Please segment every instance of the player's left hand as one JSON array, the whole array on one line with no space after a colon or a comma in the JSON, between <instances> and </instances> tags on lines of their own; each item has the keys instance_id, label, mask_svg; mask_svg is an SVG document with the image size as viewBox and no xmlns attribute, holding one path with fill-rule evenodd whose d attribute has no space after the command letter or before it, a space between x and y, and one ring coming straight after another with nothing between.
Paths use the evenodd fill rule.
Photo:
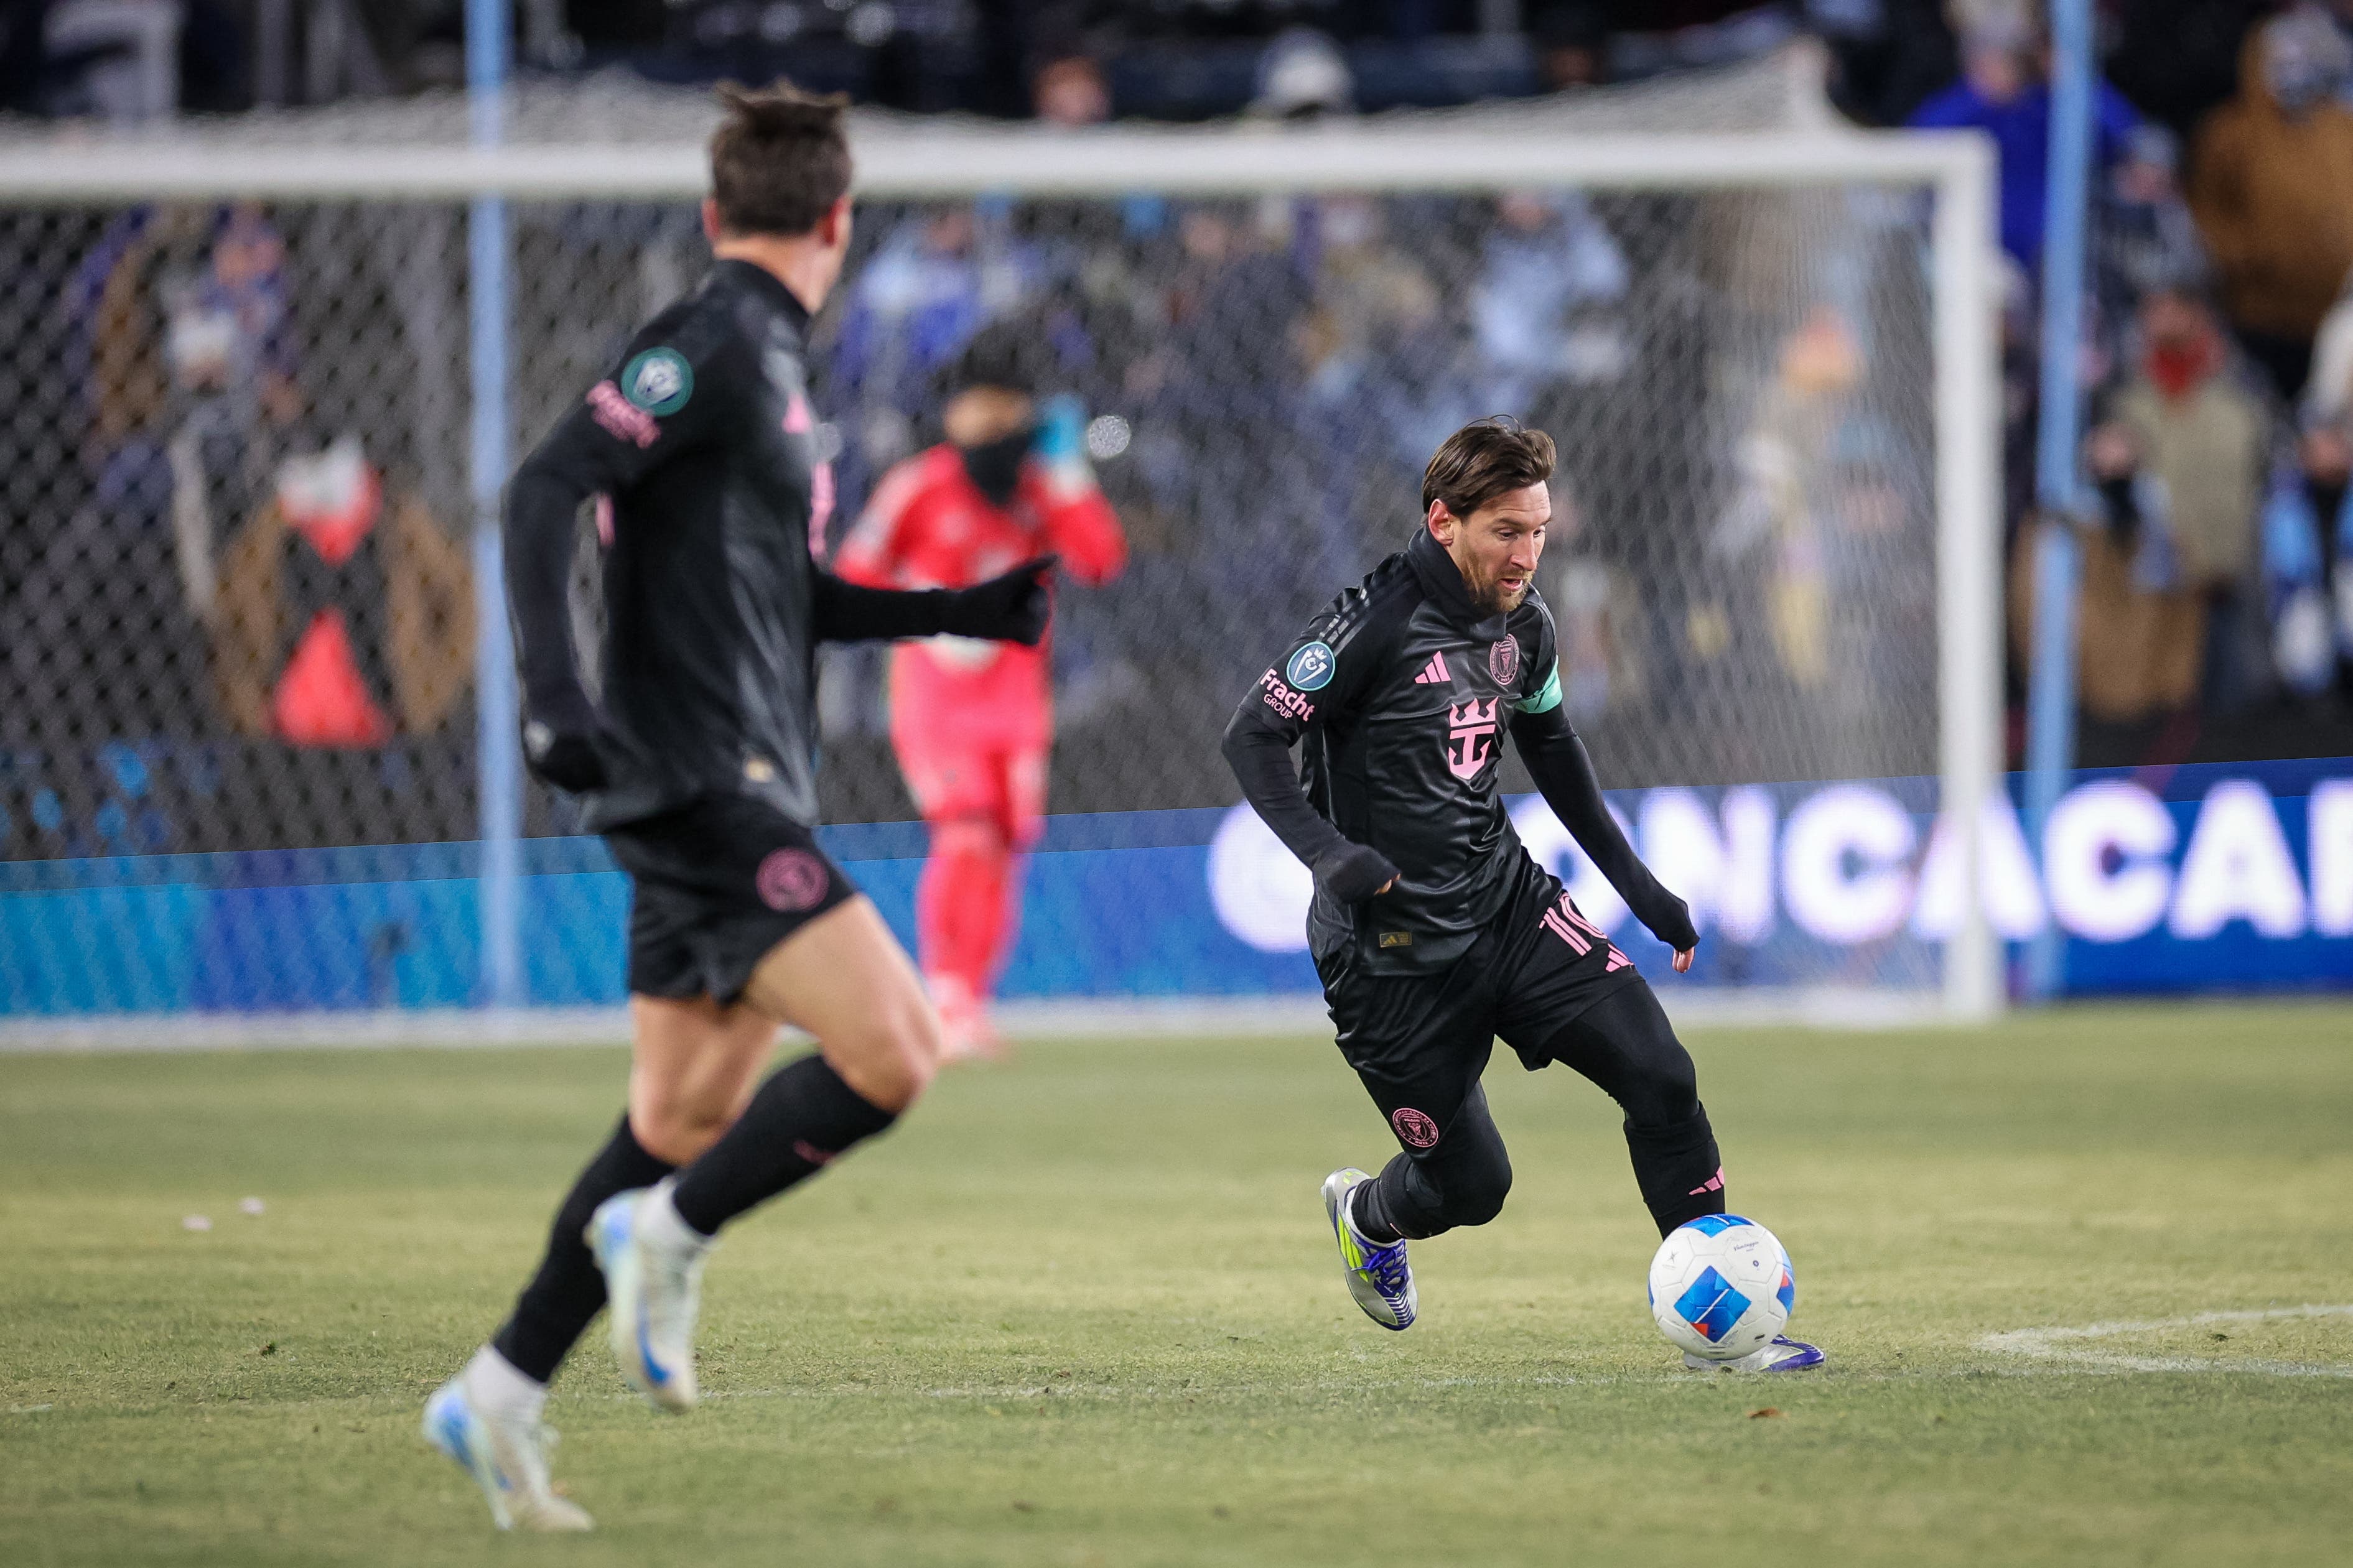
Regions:
<instances>
[{"instance_id":1,"label":"player's left hand","mask_svg":"<svg viewBox=\"0 0 2353 1568\"><path fill-rule=\"evenodd\" d=\"M951 595L947 631L956 635L1036 646L1044 637L1050 608L1048 581L1060 558L1050 553L1027 562L1002 574Z\"/></svg>"},{"instance_id":2,"label":"player's left hand","mask_svg":"<svg viewBox=\"0 0 2353 1568\"><path fill-rule=\"evenodd\" d=\"M1691 948L1686 948L1674 952L1672 962L1673 971L1680 973L1687 973L1691 970L1695 957L1695 945Z\"/></svg>"}]
</instances>

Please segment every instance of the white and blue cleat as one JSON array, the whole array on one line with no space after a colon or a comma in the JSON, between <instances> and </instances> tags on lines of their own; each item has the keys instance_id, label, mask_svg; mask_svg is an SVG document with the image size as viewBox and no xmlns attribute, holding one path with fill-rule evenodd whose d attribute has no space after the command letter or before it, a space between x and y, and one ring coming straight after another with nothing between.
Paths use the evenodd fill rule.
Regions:
<instances>
[{"instance_id":1,"label":"white and blue cleat","mask_svg":"<svg viewBox=\"0 0 2353 1568\"><path fill-rule=\"evenodd\" d=\"M1758 1350L1733 1361L1708 1361L1686 1352L1683 1359L1687 1369L1712 1372L1718 1371L1778 1373L1795 1372L1819 1366L1827 1360L1822 1351L1815 1345L1778 1335Z\"/></svg>"},{"instance_id":2,"label":"white and blue cleat","mask_svg":"<svg viewBox=\"0 0 2353 1568\"><path fill-rule=\"evenodd\" d=\"M584 1236L605 1277L608 1293L608 1333L614 1355L626 1382L657 1410L682 1413L692 1408L698 1398L694 1348L702 1272L711 1244L693 1240L680 1225L648 1224L647 1208L659 1189L640 1189L617 1194L597 1207ZM664 1235L665 1228L682 1233L675 1237Z\"/></svg>"},{"instance_id":3,"label":"white and blue cleat","mask_svg":"<svg viewBox=\"0 0 2353 1568\"><path fill-rule=\"evenodd\" d=\"M462 1372L438 1389L426 1406L422 1426L425 1440L464 1469L484 1493L497 1528L503 1531L516 1527L552 1532L586 1531L594 1527L586 1512L554 1490L547 1460L555 1444L556 1433L537 1420L502 1419L480 1409L469 1398Z\"/></svg>"},{"instance_id":4,"label":"white and blue cleat","mask_svg":"<svg viewBox=\"0 0 2353 1568\"><path fill-rule=\"evenodd\" d=\"M1407 1243L1402 1239L1385 1246L1369 1242L1356 1231L1349 1214L1349 1197L1356 1187L1374 1178L1357 1168L1345 1168L1329 1175L1321 1187L1324 1205L1340 1252L1350 1293L1365 1314L1384 1328L1399 1331L1411 1326L1418 1313L1418 1293L1408 1259Z\"/></svg>"}]
</instances>

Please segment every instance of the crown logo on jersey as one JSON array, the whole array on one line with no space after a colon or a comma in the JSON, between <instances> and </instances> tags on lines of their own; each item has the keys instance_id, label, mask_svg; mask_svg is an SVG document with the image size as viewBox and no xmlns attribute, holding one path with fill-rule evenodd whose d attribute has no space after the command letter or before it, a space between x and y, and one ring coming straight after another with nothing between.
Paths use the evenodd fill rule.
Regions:
<instances>
[{"instance_id":1,"label":"crown logo on jersey","mask_svg":"<svg viewBox=\"0 0 2353 1568\"><path fill-rule=\"evenodd\" d=\"M1455 777L1467 782L1476 778L1493 757L1500 697L1449 706L1450 728L1447 753L1449 770Z\"/></svg>"},{"instance_id":2,"label":"crown logo on jersey","mask_svg":"<svg viewBox=\"0 0 2353 1568\"><path fill-rule=\"evenodd\" d=\"M1415 684L1451 684L1451 677L1443 657L1443 652L1440 651L1433 654L1419 674L1415 677Z\"/></svg>"}]
</instances>

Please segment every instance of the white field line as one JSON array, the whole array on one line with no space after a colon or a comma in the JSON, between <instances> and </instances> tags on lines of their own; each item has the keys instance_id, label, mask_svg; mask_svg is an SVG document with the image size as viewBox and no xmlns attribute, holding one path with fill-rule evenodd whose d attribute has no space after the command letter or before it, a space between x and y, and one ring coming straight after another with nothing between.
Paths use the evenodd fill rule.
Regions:
<instances>
[{"instance_id":1,"label":"white field line","mask_svg":"<svg viewBox=\"0 0 2353 1568\"><path fill-rule=\"evenodd\" d=\"M2353 1378L2353 1365L2299 1363L2245 1357L2197 1358L2129 1355L2066 1348L2068 1343L2212 1324L2353 1316L2353 1303L2205 1312L2169 1319L2017 1330L1986 1336L1975 1342L1978 1350L2107 1371L2143 1373L2231 1373L2263 1375Z\"/></svg>"}]
</instances>

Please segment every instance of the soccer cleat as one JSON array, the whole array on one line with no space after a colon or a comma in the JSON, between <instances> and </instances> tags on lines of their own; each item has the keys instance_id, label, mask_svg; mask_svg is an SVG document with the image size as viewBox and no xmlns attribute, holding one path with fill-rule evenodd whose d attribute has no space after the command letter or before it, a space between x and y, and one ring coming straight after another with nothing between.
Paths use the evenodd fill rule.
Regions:
<instances>
[{"instance_id":1,"label":"soccer cleat","mask_svg":"<svg viewBox=\"0 0 2353 1568\"><path fill-rule=\"evenodd\" d=\"M1418 1313L1418 1292L1411 1275L1404 1239L1383 1247L1367 1241L1357 1232L1348 1214L1349 1195L1357 1185L1374 1179L1361 1169L1346 1168L1328 1175L1321 1190L1340 1252L1351 1295L1365 1314L1388 1330L1402 1331L1411 1326Z\"/></svg>"},{"instance_id":2,"label":"soccer cleat","mask_svg":"<svg viewBox=\"0 0 2353 1568\"><path fill-rule=\"evenodd\" d=\"M926 982L941 1022L942 1047L940 1060L944 1064L970 1061L997 1061L1009 1055L1009 1047L988 1017L986 1002L961 980L952 976L933 975Z\"/></svg>"},{"instance_id":3,"label":"soccer cleat","mask_svg":"<svg viewBox=\"0 0 2353 1568\"><path fill-rule=\"evenodd\" d=\"M1734 1361L1710 1362L1685 1352L1684 1363L1691 1370L1708 1371L1784 1373L1808 1369L1823 1364L1827 1357L1817 1346L1778 1335L1758 1350Z\"/></svg>"},{"instance_id":4,"label":"soccer cleat","mask_svg":"<svg viewBox=\"0 0 2353 1568\"><path fill-rule=\"evenodd\" d=\"M616 1194L596 1208L584 1236L604 1274L608 1290L608 1336L624 1380L658 1410L683 1413L694 1406L698 1394L693 1348L702 1274L711 1244L667 1241L645 1224L645 1209L656 1189L640 1189Z\"/></svg>"},{"instance_id":5,"label":"soccer cleat","mask_svg":"<svg viewBox=\"0 0 2353 1568\"><path fill-rule=\"evenodd\" d=\"M535 1420L504 1419L478 1408L467 1395L463 1373L438 1389L427 1405L421 1427L426 1441L462 1468L484 1493L498 1530L509 1530L519 1524L528 1530L555 1532L589 1531L594 1523L584 1510L553 1491L547 1461L557 1441L554 1430Z\"/></svg>"}]
</instances>

